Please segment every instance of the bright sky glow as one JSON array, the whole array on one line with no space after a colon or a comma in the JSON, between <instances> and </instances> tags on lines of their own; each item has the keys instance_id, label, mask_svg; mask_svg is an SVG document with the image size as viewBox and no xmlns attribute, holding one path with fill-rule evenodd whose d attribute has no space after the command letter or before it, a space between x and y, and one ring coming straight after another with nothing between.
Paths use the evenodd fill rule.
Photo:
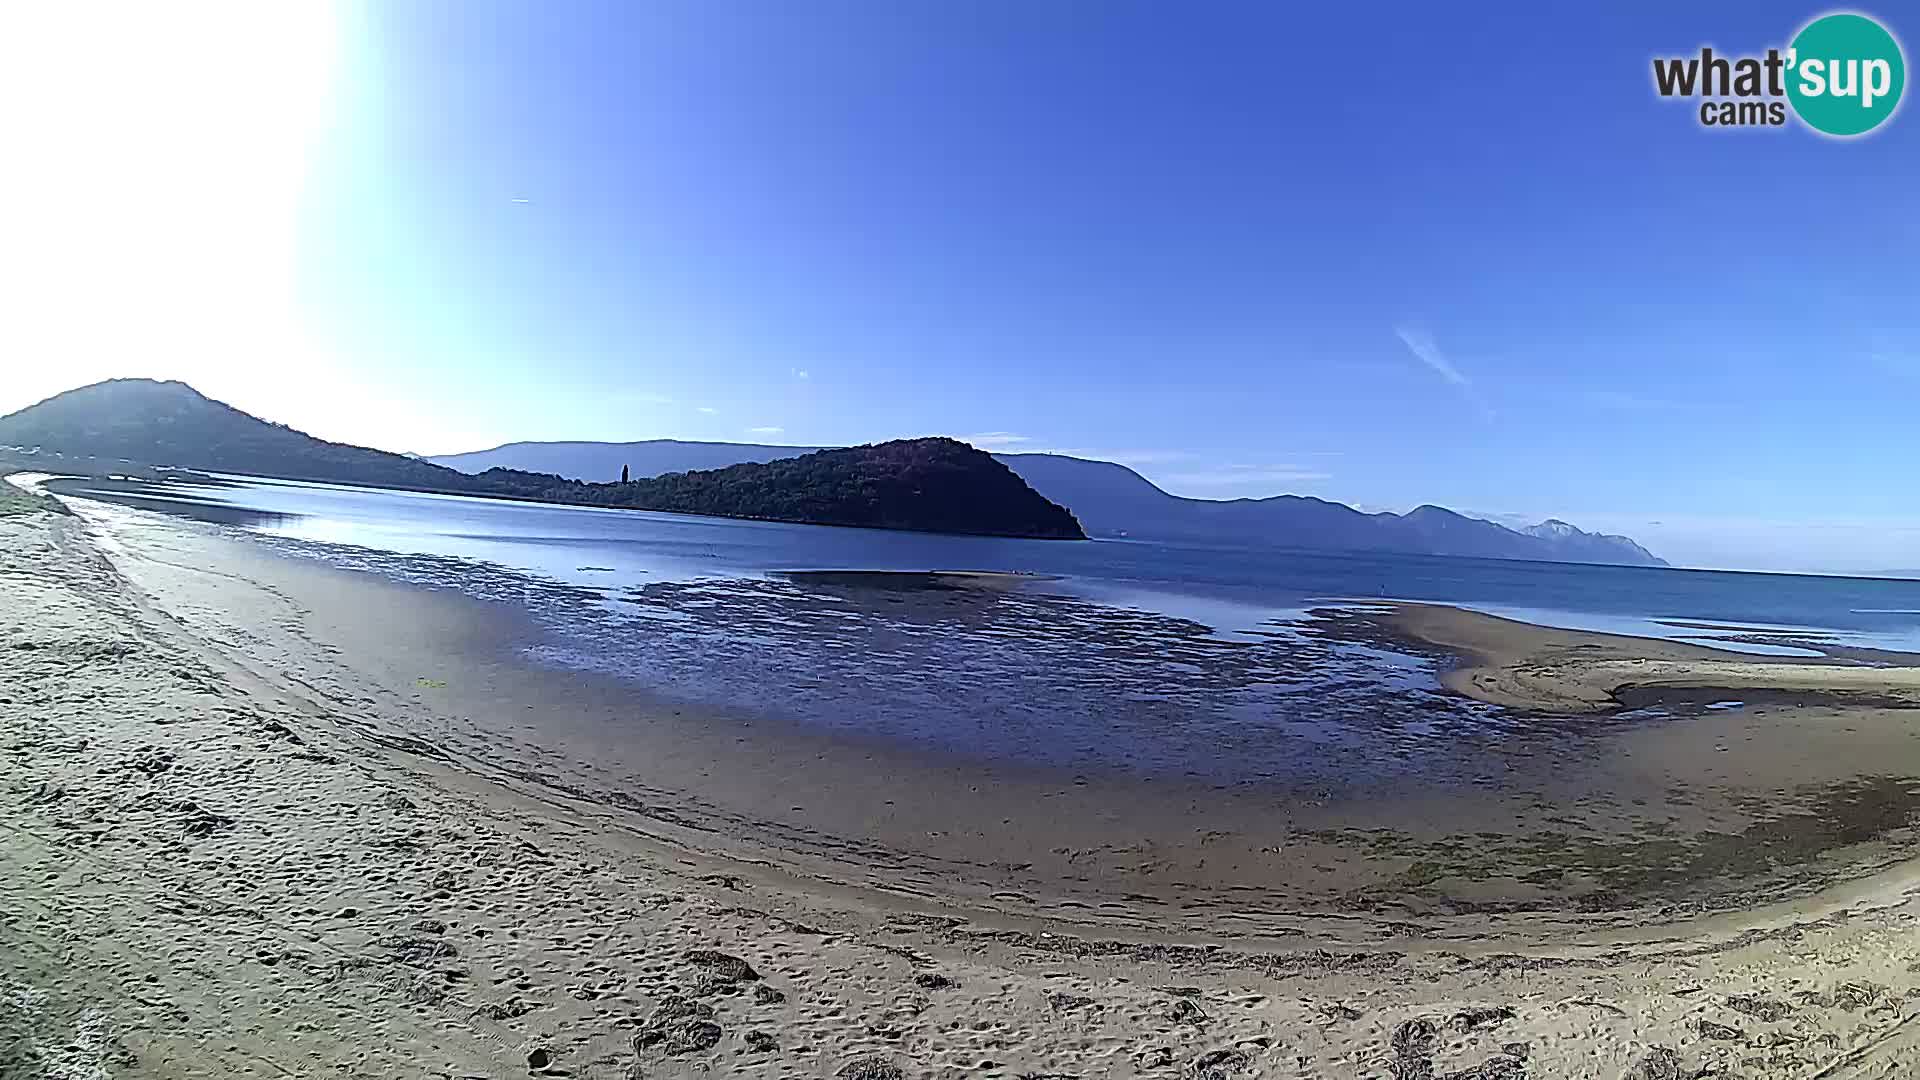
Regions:
<instances>
[{"instance_id":1,"label":"bright sky glow","mask_svg":"<svg viewBox=\"0 0 1920 1080\"><path fill-rule=\"evenodd\" d=\"M0 84L10 148L0 178L5 226L7 405L118 374L175 377L274 414L301 400L317 405L343 404L364 392L327 393L326 358L316 355L300 328L296 282L300 197L311 154L332 118L339 45L334 12L320 5L225 2L13 4L0 13Z\"/></svg>"}]
</instances>

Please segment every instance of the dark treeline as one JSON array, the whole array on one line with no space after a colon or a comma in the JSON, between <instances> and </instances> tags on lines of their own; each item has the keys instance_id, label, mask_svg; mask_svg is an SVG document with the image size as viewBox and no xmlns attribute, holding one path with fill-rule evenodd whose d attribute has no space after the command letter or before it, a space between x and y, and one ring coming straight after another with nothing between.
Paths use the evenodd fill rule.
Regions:
<instances>
[{"instance_id":1,"label":"dark treeline","mask_svg":"<svg viewBox=\"0 0 1920 1080\"><path fill-rule=\"evenodd\" d=\"M944 532L1079 539L1083 534L1070 512L1038 495L1012 471L988 454L949 438L923 438L818 452L763 464L744 464L718 470L675 473L623 483L584 483L546 474L494 468L475 477L491 491L536 500L746 518Z\"/></svg>"},{"instance_id":2,"label":"dark treeline","mask_svg":"<svg viewBox=\"0 0 1920 1080\"><path fill-rule=\"evenodd\" d=\"M41 462L53 456L90 459L93 471L117 462L391 488L806 523L1036 538L1084 538L1072 513L1038 495L1020 477L990 455L952 439L928 438L817 452L796 458L617 483L583 483L554 475L500 469L472 476L410 456L321 440L207 398L183 383L119 379L67 392L0 420L0 446L15 446Z\"/></svg>"}]
</instances>

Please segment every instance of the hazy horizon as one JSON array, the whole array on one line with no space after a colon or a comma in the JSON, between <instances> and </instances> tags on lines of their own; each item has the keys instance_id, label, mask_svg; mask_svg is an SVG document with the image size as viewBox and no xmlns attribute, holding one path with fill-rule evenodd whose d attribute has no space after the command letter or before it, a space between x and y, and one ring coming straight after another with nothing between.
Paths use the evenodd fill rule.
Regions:
<instances>
[{"instance_id":1,"label":"hazy horizon","mask_svg":"<svg viewBox=\"0 0 1920 1080\"><path fill-rule=\"evenodd\" d=\"M102 377L178 378L241 409L331 439L435 456L519 441L651 439L833 446L945 433L994 451L1063 453L1124 463L1172 493L1206 499L1304 494L1378 510L1432 503L1500 521L1554 518L1631 537L1679 565L1844 572L1920 567L1920 515L1903 474L1908 406L1920 384L1914 117L1848 143L1787 129L1711 133L1649 87L1649 56L1781 44L1813 9L1768 3L1484 13L1411 9L1392 18L1217 2L1184 9L1122 2L1091 11L1011 3L903 8L840 0L826 10L665 2L641 8L467 4L456 21L433 9L367 4L268 9L236 4L126 13L105 29L80 12L19 11L5 69L18 80L20 165L3 180L17 269L9 325L0 414ZM1364 41L1364 64L1345 52L1286 47L1309 41ZM83 46L97 62L78 70L49 61Z\"/></svg>"}]
</instances>

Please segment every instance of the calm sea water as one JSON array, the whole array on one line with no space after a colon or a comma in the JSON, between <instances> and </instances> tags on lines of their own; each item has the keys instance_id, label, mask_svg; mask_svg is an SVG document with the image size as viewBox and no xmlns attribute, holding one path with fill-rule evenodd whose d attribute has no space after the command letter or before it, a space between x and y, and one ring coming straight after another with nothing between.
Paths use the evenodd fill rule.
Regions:
<instances>
[{"instance_id":1,"label":"calm sea water","mask_svg":"<svg viewBox=\"0 0 1920 1080\"><path fill-rule=\"evenodd\" d=\"M565 581L600 587L801 569L974 569L1061 575L1065 587L1085 596L1195 619L1224 630L1241 629L1308 602L1332 598L1394 598L1444 602L1561 625L1669 637L1701 633L1693 628L1663 626L1658 620L1819 631L1831 639L1898 649L1920 649L1920 581L1603 566L1421 556L1212 547L1115 540L1079 542L1034 541L805 526L643 512L579 508L238 478L231 486L171 485L160 498L177 499L176 511L206 517L206 508L234 508L241 526L266 535L396 552L476 559Z\"/></svg>"},{"instance_id":2,"label":"calm sea water","mask_svg":"<svg viewBox=\"0 0 1920 1080\"><path fill-rule=\"evenodd\" d=\"M1376 597L1440 601L1555 625L1707 641L1728 648L1794 654L1796 641L1920 650L1920 582L1101 541L1030 541L829 528L236 479L229 483L103 493L118 502L218 521L290 553L423 584L530 603L548 635L527 651L537 663L616 674L667 694L960 753L1078 768L1110 767L1244 783L1280 780L1331 787L1400 782L1409 773L1476 783L1476 743L1510 736L1510 717L1439 692L1434 659L1329 634L1307 611ZM816 569L1017 571L1049 577L1009 594L962 591L909 597L792 582L779 572ZM63 481L67 494L103 494L89 485Z\"/></svg>"}]
</instances>

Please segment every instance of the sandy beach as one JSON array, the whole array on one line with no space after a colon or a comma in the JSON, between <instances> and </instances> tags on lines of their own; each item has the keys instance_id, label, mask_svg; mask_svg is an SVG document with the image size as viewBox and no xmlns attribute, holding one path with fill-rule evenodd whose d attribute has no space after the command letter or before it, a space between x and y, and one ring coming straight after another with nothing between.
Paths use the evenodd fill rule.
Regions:
<instances>
[{"instance_id":1,"label":"sandy beach","mask_svg":"<svg viewBox=\"0 0 1920 1080\"><path fill-rule=\"evenodd\" d=\"M511 608L310 564L156 515L76 504L74 517L33 509L0 518L0 800L0 1076L566 1076L1453 1077L1903 1076L1920 1064L1920 874L1909 862L1920 765L1913 669L1755 659L1694 646L1544 629L1440 607L1402 606L1362 630L1459 657L1448 686L1525 718L1486 762L1501 782L1354 800L974 765L655 699L615 680L530 667L513 654L531 631ZM1669 708L1658 722L1621 720L1622 710Z\"/></svg>"}]
</instances>

